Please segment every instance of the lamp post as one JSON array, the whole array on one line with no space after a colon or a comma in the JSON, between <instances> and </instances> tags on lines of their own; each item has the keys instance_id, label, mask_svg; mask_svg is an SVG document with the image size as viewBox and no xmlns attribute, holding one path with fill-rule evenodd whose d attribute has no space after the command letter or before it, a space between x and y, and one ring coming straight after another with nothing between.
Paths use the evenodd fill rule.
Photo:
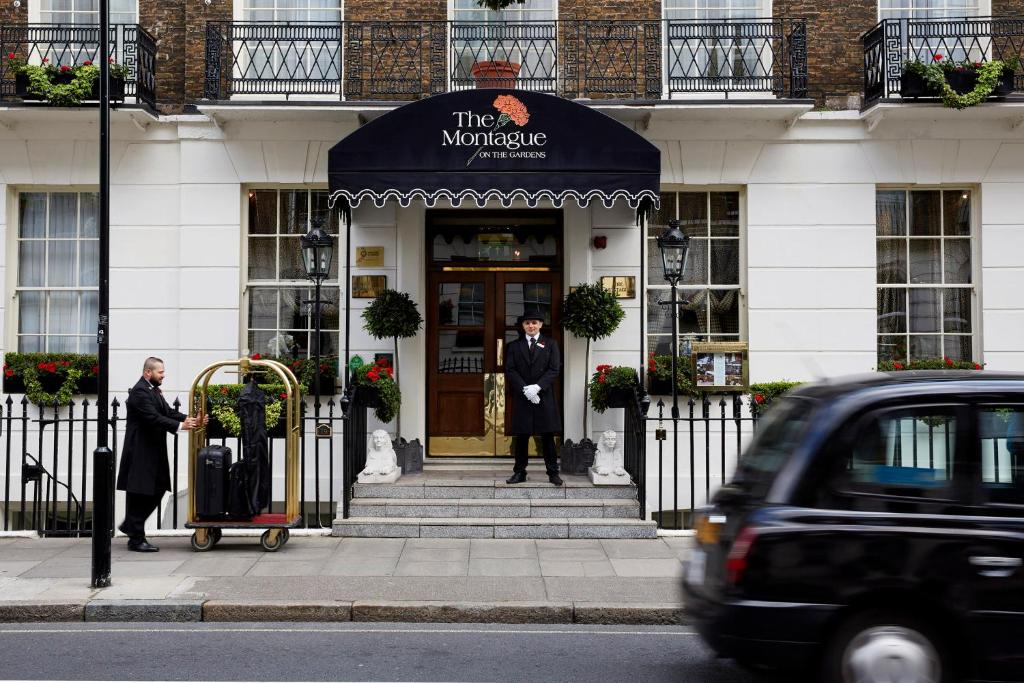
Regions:
<instances>
[{"instance_id":1,"label":"lamp post","mask_svg":"<svg viewBox=\"0 0 1024 683\"><path fill-rule=\"evenodd\" d=\"M322 218L314 222L314 228L301 239L301 247L303 264L307 277L314 282L315 288L314 298L315 352L314 391L314 420L318 425L320 402L320 370L321 348L321 284L329 276L333 254L333 241L330 235L322 229Z\"/></svg>"},{"instance_id":2,"label":"lamp post","mask_svg":"<svg viewBox=\"0 0 1024 683\"><path fill-rule=\"evenodd\" d=\"M678 391L676 379L677 374L678 338L678 310L677 285L682 275L685 258L689 243L689 239L680 229L680 224L678 220L669 220L667 228L663 234L657 238L657 243L661 253L665 279L669 282L671 289L671 300L667 302L658 302L672 306L671 375L672 397L672 414L674 418L678 418Z\"/></svg>"}]
</instances>

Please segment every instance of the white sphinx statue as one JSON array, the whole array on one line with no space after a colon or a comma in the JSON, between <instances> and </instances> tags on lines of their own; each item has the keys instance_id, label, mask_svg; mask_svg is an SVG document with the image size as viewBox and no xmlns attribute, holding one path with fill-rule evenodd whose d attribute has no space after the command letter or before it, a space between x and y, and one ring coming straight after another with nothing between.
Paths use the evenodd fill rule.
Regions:
<instances>
[{"instance_id":1,"label":"white sphinx statue","mask_svg":"<svg viewBox=\"0 0 1024 683\"><path fill-rule=\"evenodd\" d=\"M401 468L397 466L397 456L393 448L390 437L384 429L377 429L372 434L370 444L367 455L365 468L358 474L357 479L361 483L393 483L401 476L402 472Z\"/></svg>"},{"instance_id":2,"label":"white sphinx statue","mask_svg":"<svg viewBox=\"0 0 1024 683\"><path fill-rule=\"evenodd\" d=\"M613 430L608 430L602 433L597 448L594 464L588 471L593 485L627 485L631 483L631 478L624 468L624 459L622 451L618 446L617 433Z\"/></svg>"}]
</instances>

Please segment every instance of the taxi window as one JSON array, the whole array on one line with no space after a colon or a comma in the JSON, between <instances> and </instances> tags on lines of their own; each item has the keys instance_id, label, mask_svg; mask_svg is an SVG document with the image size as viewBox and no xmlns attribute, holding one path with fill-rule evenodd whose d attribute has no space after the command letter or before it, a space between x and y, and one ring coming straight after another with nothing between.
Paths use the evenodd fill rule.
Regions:
<instances>
[{"instance_id":1,"label":"taxi window","mask_svg":"<svg viewBox=\"0 0 1024 683\"><path fill-rule=\"evenodd\" d=\"M979 409L978 432L980 443L982 485L990 502L1024 505L1024 405L984 406Z\"/></svg>"},{"instance_id":2,"label":"taxi window","mask_svg":"<svg viewBox=\"0 0 1024 683\"><path fill-rule=\"evenodd\" d=\"M956 438L959 425L956 408L951 406L929 406L874 412L858 422L844 438L840 454L846 460L834 487L842 492L906 497L947 499L951 494L953 470L956 457Z\"/></svg>"},{"instance_id":3,"label":"taxi window","mask_svg":"<svg viewBox=\"0 0 1024 683\"><path fill-rule=\"evenodd\" d=\"M811 422L816 403L809 399L801 397L785 397L774 402L761 419L752 441L740 459L734 482L741 485L751 494L758 496L766 494L777 474L800 443Z\"/></svg>"}]
</instances>

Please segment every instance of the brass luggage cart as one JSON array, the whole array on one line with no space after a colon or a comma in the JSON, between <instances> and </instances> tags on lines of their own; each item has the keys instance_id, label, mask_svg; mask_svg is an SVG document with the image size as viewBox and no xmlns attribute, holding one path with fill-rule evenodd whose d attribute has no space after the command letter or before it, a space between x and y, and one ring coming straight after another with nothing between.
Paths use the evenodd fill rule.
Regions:
<instances>
[{"instance_id":1,"label":"brass luggage cart","mask_svg":"<svg viewBox=\"0 0 1024 683\"><path fill-rule=\"evenodd\" d=\"M201 425L191 430L189 437L188 468L188 517L185 527L195 529L191 539L192 548L200 552L210 550L221 538L223 529L266 529L259 539L264 550L272 552L281 549L289 539L289 529L297 527L301 522L299 507L299 445L301 425L300 402L301 395L300 386L291 369L277 361L245 358L214 363L203 370L193 382L189 397L190 414L197 414ZM286 420L285 459L285 513L259 514L246 521L226 519L222 520L201 519L197 517L195 485L199 451L206 445L206 427L202 426L206 412L208 384L218 370L237 366L239 375L243 379L251 373L258 372L276 376L285 387L286 393L284 416Z\"/></svg>"}]
</instances>

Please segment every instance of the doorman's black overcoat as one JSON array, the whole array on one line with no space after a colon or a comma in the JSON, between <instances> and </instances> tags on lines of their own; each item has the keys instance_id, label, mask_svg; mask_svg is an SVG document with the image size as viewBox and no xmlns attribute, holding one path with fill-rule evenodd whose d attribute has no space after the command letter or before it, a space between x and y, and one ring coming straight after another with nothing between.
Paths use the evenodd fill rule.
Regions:
<instances>
[{"instance_id":1,"label":"doorman's black overcoat","mask_svg":"<svg viewBox=\"0 0 1024 683\"><path fill-rule=\"evenodd\" d=\"M533 435L561 431L561 420L554 389L561 367L560 352L555 340L541 334L532 358L525 335L521 336L507 345L504 362L508 390L513 409L509 433L513 435ZM541 388L539 404L533 404L523 395L523 387L537 383Z\"/></svg>"},{"instance_id":2,"label":"doorman's black overcoat","mask_svg":"<svg viewBox=\"0 0 1024 683\"><path fill-rule=\"evenodd\" d=\"M187 416L172 409L161 394L157 393L145 379L140 379L132 389L126 402L127 422L119 472L117 480L117 489L139 494L156 495L171 490L171 484L167 452L167 434L176 432Z\"/></svg>"}]
</instances>

